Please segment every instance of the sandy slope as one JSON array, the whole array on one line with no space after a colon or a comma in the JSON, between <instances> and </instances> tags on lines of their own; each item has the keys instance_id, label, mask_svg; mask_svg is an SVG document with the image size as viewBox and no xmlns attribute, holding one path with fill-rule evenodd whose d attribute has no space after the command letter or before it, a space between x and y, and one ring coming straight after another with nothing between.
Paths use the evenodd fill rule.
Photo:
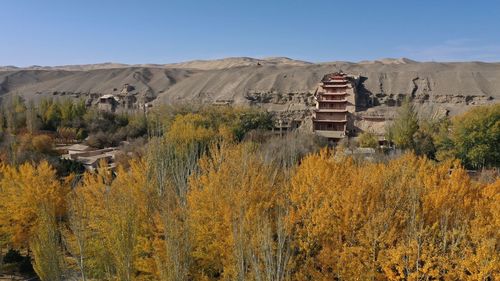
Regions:
<instances>
[{"instance_id":1,"label":"sandy slope","mask_svg":"<svg viewBox=\"0 0 500 281\"><path fill-rule=\"evenodd\" d=\"M228 58L212 60L198 60L180 63L177 63L165 65L165 67L186 68L199 69L204 70L225 69L234 67L263 65L267 66L272 65L286 65L290 66L307 65L312 64L304 61L294 60L283 57L274 57L259 59L252 58L246 57L234 57L232 58Z\"/></svg>"},{"instance_id":2,"label":"sandy slope","mask_svg":"<svg viewBox=\"0 0 500 281\"><path fill-rule=\"evenodd\" d=\"M239 66L262 65L302 65L313 64L305 61L295 60L284 57L272 57L257 59L258 58L242 57L230 57L228 58L210 60L196 60L177 63L165 64L137 64L133 65L109 62L96 64L72 65L50 66L39 66L35 65L26 67L6 66L0 66L0 71L32 70L56 70L79 71L83 71L103 69L128 68L133 67L162 68L183 68L204 70L229 68Z\"/></svg>"},{"instance_id":3,"label":"sandy slope","mask_svg":"<svg viewBox=\"0 0 500 281\"><path fill-rule=\"evenodd\" d=\"M249 66L200 72L176 84L165 93L159 94L159 100L166 101L189 98L194 98L201 94L211 96L215 99L226 99L233 98L237 101L243 101L245 93L252 92L301 93L313 91L321 78L324 74L338 70L362 76L364 86L368 92L374 95L385 95L412 94L416 96L429 96L429 100L434 96L480 96L500 98L500 64L492 64L468 62L469 63L420 63L398 64L371 63L367 64L341 63L319 64L299 66L282 65L270 66Z\"/></svg>"},{"instance_id":4,"label":"sandy slope","mask_svg":"<svg viewBox=\"0 0 500 281\"><path fill-rule=\"evenodd\" d=\"M111 94L122 89L124 84L131 84L136 88L136 92L143 93L148 93L156 97L173 85L193 74L194 70L153 68L130 67L128 68L117 68L82 71L52 70L30 70L8 71L0 71L0 94L18 94L28 99L46 96L54 96L54 93L63 93L66 95L75 94L79 94L84 96L91 93L104 94Z\"/></svg>"},{"instance_id":5,"label":"sandy slope","mask_svg":"<svg viewBox=\"0 0 500 281\"><path fill-rule=\"evenodd\" d=\"M56 96L77 94L81 97L90 93L105 94L114 93L122 88L125 83L133 85L138 93L146 93L156 98L156 103L181 101L188 102L201 100L207 102L212 102L219 99L232 100L236 103L249 103L253 96L263 94L271 98L266 101L271 104L289 104L298 100L287 99L287 95L302 95L303 99L312 92L323 75L338 70L362 76L361 91L365 98L365 102L370 99L376 104L389 105L401 95L411 95L420 103L438 103L454 111L460 111L464 106L491 102L500 99L500 63L464 62L460 63L416 62L406 59L384 59L377 61L366 61L358 63L336 62L315 64L283 58L254 59L250 58L228 58L211 61L195 61L166 65L150 65L132 66L117 64L109 64L40 68L0 70L0 95L20 94L28 99L46 96Z\"/></svg>"}]
</instances>

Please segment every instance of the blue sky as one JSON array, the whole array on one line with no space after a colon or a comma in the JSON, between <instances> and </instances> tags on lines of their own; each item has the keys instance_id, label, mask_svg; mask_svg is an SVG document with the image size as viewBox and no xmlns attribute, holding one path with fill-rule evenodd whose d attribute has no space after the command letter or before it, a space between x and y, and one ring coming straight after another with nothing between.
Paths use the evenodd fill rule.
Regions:
<instances>
[{"instance_id":1,"label":"blue sky","mask_svg":"<svg viewBox=\"0 0 500 281\"><path fill-rule=\"evenodd\" d=\"M424 0L417 1L397 0L320 1L316 0L191 0L165 1L141 0L0 0L0 65L46 65L79 64L106 62L139 63L166 63L197 59L210 59L234 56L249 56L254 57L283 56L316 62L339 60L355 61L388 57L404 57L424 61L466 61L470 60L491 61L500 61L500 1Z\"/></svg>"}]
</instances>

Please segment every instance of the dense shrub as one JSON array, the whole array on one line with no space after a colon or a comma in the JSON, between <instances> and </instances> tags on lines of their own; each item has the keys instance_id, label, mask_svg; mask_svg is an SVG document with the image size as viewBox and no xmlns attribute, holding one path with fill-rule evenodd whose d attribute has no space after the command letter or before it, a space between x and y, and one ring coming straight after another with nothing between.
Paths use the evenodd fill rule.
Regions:
<instances>
[{"instance_id":1,"label":"dense shrub","mask_svg":"<svg viewBox=\"0 0 500 281\"><path fill-rule=\"evenodd\" d=\"M358 138L358 144L360 147L373 148L377 148L379 147L379 143L377 138L376 135L370 132L364 132L360 134Z\"/></svg>"},{"instance_id":2,"label":"dense shrub","mask_svg":"<svg viewBox=\"0 0 500 281\"><path fill-rule=\"evenodd\" d=\"M47 135L38 135L33 137L32 142L33 148L36 152L43 153L49 153L52 151L53 147L53 138Z\"/></svg>"}]
</instances>

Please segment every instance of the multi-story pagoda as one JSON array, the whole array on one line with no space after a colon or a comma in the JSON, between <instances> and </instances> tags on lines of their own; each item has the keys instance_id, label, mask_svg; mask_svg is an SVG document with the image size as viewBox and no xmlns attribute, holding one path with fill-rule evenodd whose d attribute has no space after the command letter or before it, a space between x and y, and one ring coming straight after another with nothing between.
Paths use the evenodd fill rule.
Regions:
<instances>
[{"instance_id":1,"label":"multi-story pagoda","mask_svg":"<svg viewBox=\"0 0 500 281\"><path fill-rule=\"evenodd\" d=\"M355 110L356 83L357 79L355 77L346 75L342 72L338 72L325 75L321 81L315 95L316 105L313 116L313 129L316 134L327 138L333 141L337 141L347 136L350 129L350 125L352 121L350 117Z\"/></svg>"}]
</instances>

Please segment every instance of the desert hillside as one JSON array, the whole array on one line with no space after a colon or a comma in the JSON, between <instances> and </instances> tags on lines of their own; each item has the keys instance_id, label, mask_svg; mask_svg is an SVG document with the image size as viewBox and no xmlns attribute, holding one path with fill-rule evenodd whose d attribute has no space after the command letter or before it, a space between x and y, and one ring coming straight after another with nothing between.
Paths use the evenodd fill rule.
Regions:
<instances>
[{"instance_id":1,"label":"desert hillside","mask_svg":"<svg viewBox=\"0 0 500 281\"><path fill-rule=\"evenodd\" d=\"M161 64L127 65L115 63L106 63L102 64L46 67L35 66L24 68L18 68L10 66L0 68L0 96L20 95L27 99L38 99L42 97L58 97L88 98L106 94L118 94L126 83L134 87L130 94L142 96L156 104L163 103L195 102L212 103L222 100L235 104L252 104L262 106L274 111L287 112L303 112L302 116L307 116L307 111L313 104L312 96L321 77L328 73L341 70L347 73L360 76L358 104L362 110L390 112L404 96L411 95L416 103L425 107L447 111L452 114L464 111L468 106L493 102L500 99L500 63L464 62L449 63L429 62L417 62L407 59L382 59L377 61L312 63L280 57L260 59L241 57L202 61L194 61L172 64Z\"/></svg>"}]
</instances>

